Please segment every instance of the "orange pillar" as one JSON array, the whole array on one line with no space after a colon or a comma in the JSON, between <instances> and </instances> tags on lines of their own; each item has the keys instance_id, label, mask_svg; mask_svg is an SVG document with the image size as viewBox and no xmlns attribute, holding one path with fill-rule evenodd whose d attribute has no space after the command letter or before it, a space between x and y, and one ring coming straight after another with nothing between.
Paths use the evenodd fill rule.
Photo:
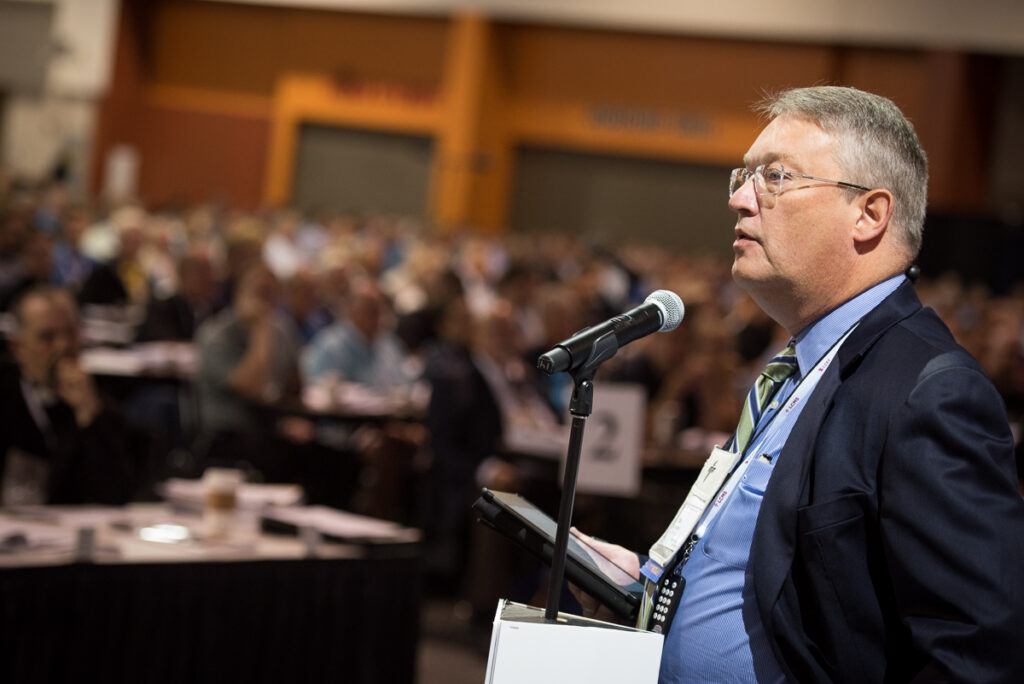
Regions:
<instances>
[{"instance_id":1,"label":"orange pillar","mask_svg":"<svg viewBox=\"0 0 1024 684\"><path fill-rule=\"evenodd\" d=\"M475 174L474 170L481 123L481 113L486 72L485 64L491 38L491 27L486 19L476 14L463 14L453 19L443 78L444 115L438 142L430 201L430 210L440 228L449 230L473 223L472 209Z\"/></svg>"}]
</instances>

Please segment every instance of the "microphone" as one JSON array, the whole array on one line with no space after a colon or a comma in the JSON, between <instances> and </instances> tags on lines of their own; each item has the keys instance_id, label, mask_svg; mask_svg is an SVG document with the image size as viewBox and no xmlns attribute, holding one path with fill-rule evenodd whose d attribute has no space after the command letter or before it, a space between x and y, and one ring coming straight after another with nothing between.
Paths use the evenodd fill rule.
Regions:
<instances>
[{"instance_id":1,"label":"microphone","mask_svg":"<svg viewBox=\"0 0 1024 684\"><path fill-rule=\"evenodd\" d=\"M684 306L679 296L669 290L657 290L649 295L642 305L597 325L583 329L538 358L537 368L548 374L575 370L583 366L594 367L613 356L621 346L652 333L674 330L684 317Z\"/></svg>"}]
</instances>

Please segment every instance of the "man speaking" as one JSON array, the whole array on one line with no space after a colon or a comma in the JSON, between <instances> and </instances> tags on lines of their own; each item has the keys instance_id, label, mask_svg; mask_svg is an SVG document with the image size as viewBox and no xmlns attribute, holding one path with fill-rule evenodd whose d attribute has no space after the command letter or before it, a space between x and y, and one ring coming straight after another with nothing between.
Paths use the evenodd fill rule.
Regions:
<instances>
[{"instance_id":1,"label":"man speaking","mask_svg":"<svg viewBox=\"0 0 1024 684\"><path fill-rule=\"evenodd\" d=\"M772 360L749 393L734 437L712 454L678 515L642 564L647 590L641 625L665 633L661 682L1007 682L1024 680L1024 502L1017 491L1012 438L1001 398L973 359L957 343L933 311L923 308L904 273L920 249L926 202L927 164L913 127L890 100L850 88L818 87L787 91L762 104L769 121L730 178L729 206L736 214L733 277L791 335L791 343ZM602 546L639 570L640 559L621 547Z\"/></svg>"}]
</instances>

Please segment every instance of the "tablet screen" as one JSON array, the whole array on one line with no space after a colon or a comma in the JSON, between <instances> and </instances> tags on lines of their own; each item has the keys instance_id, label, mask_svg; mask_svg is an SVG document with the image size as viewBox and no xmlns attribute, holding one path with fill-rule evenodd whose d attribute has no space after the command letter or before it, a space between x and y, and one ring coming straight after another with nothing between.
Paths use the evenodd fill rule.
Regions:
<instances>
[{"instance_id":1,"label":"tablet screen","mask_svg":"<svg viewBox=\"0 0 1024 684\"><path fill-rule=\"evenodd\" d=\"M583 538L570 534L568 552L578 562L598 574L603 575L610 581L628 592L641 592L643 589L641 584L624 570L587 543ZM517 495L492 491L491 494L547 538L554 544L557 526L555 520L529 502Z\"/></svg>"}]
</instances>

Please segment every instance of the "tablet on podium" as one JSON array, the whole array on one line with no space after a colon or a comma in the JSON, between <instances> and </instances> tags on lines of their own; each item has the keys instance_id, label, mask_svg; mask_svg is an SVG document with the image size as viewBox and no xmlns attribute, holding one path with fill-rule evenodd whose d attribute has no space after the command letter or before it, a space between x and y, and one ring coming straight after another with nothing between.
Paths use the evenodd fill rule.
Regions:
<instances>
[{"instance_id":1,"label":"tablet on podium","mask_svg":"<svg viewBox=\"0 0 1024 684\"><path fill-rule=\"evenodd\" d=\"M567 550L566 577L616 614L631 621L635 619L640 605L643 588L639 581L602 554L582 537L572 535ZM557 529L556 521L524 498L516 494L484 489L473 507L481 516L480 521L493 527L549 564L552 559Z\"/></svg>"}]
</instances>

